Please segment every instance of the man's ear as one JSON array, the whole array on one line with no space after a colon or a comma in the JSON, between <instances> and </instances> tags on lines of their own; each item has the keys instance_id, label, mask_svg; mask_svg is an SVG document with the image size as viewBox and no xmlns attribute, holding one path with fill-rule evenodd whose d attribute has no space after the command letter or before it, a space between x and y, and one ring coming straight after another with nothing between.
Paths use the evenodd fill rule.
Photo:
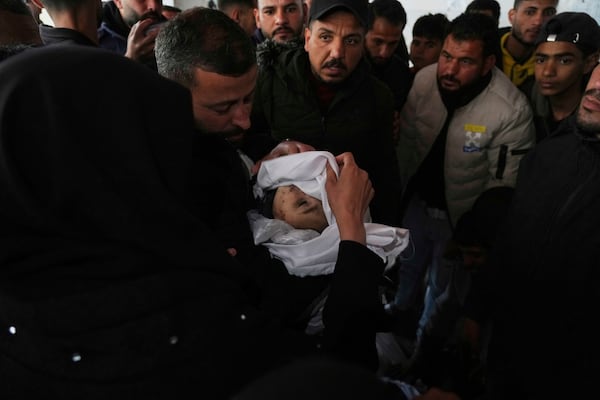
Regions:
<instances>
[{"instance_id":1,"label":"man's ear","mask_svg":"<svg viewBox=\"0 0 600 400\"><path fill-rule=\"evenodd\" d=\"M261 28L260 23L259 15L260 11L258 8L254 8L253 11L255 19L255 23L258 29L260 29Z\"/></svg>"},{"instance_id":2,"label":"man's ear","mask_svg":"<svg viewBox=\"0 0 600 400\"><path fill-rule=\"evenodd\" d=\"M516 10L514 9L510 9L508 13L508 19L512 26L514 22L515 13L516 15Z\"/></svg>"},{"instance_id":3,"label":"man's ear","mask_svg":"<svg viewBox=\"0 0 600 400\"><path fill-rule=\"evenodd\" d=\"M597 51L587 56L584 61L584 75L588 74L597 66L599 61L600 51Z\"/></svg>"},{"instance_id":4,"label":"man's ear","mask_svg":"<svg viewBox=\"0 0 600 400\"><path fill-rule=\"evenodd\" d=\"M492 54L492 55L487 56L484 60L483 65L482 76L483 76L487 75L490 70L496 65L496 56Z\"/></svg>"},{"instance_id":5,"label":"man's ear","mask_svg":"<svg viewBox=\"0 0 600 400\"><path fill-rule=\"evenodd\" d=\"M240 9L237 7L233 9L231 13L231 19L235 21L235 22L239 24L240 22Z\"/></svg>"},{"instance_id":6,"label":"man's ear","mask_svg":"<svg viewBox=\"0 0 600 400\"><path fill-rule=\"evenodd\" d=\"M304 34L305 41L304 45L304 49L308 52L308 43L310 39L311 35L311 32L309 27L305 27Z\"/></svg>"},{"instance_id":7,"label":"man's ear","mask_svg":"<svg viewBox=\"0 0 600 400\"><path fill-rule=\"evenodd\" d=\"M303 0L302 4L303 14L303 23L306 27L306 25L308 21L308 6Z\"/></svg>"},{"instance_id":8,"label":"man's ear","mask_svg":"<svg viewBox=\"0 0 600 400\"><path fill-rule=\"evenodd\" d=\"M118 9L123 9L123 7L122 0L113 0Z\"/></svg>"},{"instance_id":9,"label":"man's ear","mask_svg":"<svg viewBox=\"0 0 600 400\"><path fill-rule=\"evenodd\" d=\"M41 9L44 8L45 8L43 4L40 0L32 0L32 1L37 7Z\"/></svg>"}]
</instances>

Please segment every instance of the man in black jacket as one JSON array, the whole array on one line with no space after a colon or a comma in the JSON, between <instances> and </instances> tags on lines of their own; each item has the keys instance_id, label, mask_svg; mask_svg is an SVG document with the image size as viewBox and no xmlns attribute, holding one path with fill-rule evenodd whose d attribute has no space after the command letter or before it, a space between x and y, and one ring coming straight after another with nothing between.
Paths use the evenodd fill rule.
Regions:
<instances>
[{"instance_id":1,"label":"man in black jacket","mask_svg":"<svg viewBox=\"0 0 600 400\"><path fill-rule=\"evenodd\" d=\"M507 224L501 232L491 258L495 270L490 280L493 284L491 294L493 330L488 356L490 399L519 398L523 399L584 398L597 389L595 381L600 363L599 329L594 320L600 301L600 237L598 229L600 225L600 67L595 67L576 114L555 133L535 146L522 160L512 205L508 213Z\"/></svg>"}]
</instances>

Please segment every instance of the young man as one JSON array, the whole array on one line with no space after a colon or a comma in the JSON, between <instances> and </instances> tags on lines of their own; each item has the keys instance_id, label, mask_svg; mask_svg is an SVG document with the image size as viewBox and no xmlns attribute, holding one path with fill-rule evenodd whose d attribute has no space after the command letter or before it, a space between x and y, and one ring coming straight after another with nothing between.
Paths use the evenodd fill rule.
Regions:
<instances>
[{"instance_id":1,"label":"young man","mask_svg":"<svg viewBox=\"0 0 600 400\"><path fill-rule=\"evenodd\" d=\"M520 86L528 79L533 80L535 60L534 52L535 46L535 42L543 24L551 17L556 14L556 8L558 4L559 0L515 0L513 8L509 10L509 18L511 25L511 29L500 37L500 43L502 58L497 60L497 65L510 79L516 86Z\"/></svg>"},{"instance_id":2,"label":"young man","mask_svg":"<svg viewBox=\"0 0 600 400\"><path fill-rule=\"evenodd\" d=\"M257 0L257 7L254 11L255 20L257 28L253 37L254 42L257 44L261 43L266 39L271 39L277 42L281 43L296 39L300 39L306 22L308 7L302 0Z\"/></svg>"},{"instance_id":3,"label":"young man","mask_svg":"<svg viewBox=\"0 0 600 400\"><path fill-rule=\"evenodd\" d=\"M426 271L429 267L429 280L424 309L417 333L419 339L435 306L435 300L445 288L444 283L439 283L437 277L446 243L452 234L452 228L463 213L471 208L476 198L485 190L494 186L514 186L521 156L534 145L534 133L531 110L526 98L495 66L495 53L498 37L497 29L492 19L481 14L462 14L451 22L438 63L425 68L417 74L401 116L400 140L396 150L403 180L408 186L404 194L407 207L401 226L410 229L416 252L400 265L396 305L400 310L412 307Z\"/></svg>"},{"instance_id":4,"label":"young man","mask_svg":"<svg viewBox=\"0 0 600 400\"><path fill-rule=\"evenodd\" d=\"M367 2L359 0L314 0L311 6L309 24L305 31L304 49L299 46L281 51L273 51L262 55L263 62L259 76L252 114L253 133L266 132L279 141L289 138L308 144L319 150L327 150L335 154L345 151L352 152L360 166L369 172L377 194L372 205L373 221L398 226L397 213L399 190L399 174L393 146L392 128L394 99L391 92L383 83L371 75L364 57L364 40L367 23Z\"/></svg>"},{"instance_id":5,"label":"young man","mask_svg":"<svg viewBox=\"0 0 600 400\"><path fill-rule=\"evenodd\" d=\"M584 13L565 12L557 15L545 23L537 39L535 54L536 61L535 68L535 83L529 90L523 89L531 99L536 127L536 136L538 142L552 133L560 123L575 112L578 106L590 73L597 64L600 47L600 28L592 17Z\"/></svg>"},{"instance_id":6,"label":"young man","mask_svg":"<svg viewBox=\"0 0 600 400\"><path fill-rule=\"evenodd\" d=\"M439 14L430 14L424 15L418 18L413 26L413 38L410 47L410 59L412 63L411 72L413 75L426 66L437 62L441 51L445 35L445 31L449 22L446 16L438 13Z\"/></svg>"},{"instance_id":7,"label":"young man","mask_svg":"<svg viewBox=\"0 0 600 400\"><path fill-rule=\"evenodd\" d=\"M402 32L406 24L406 13L400 2L396 0L375 0L369 4L366 38L365 43L366 56L369 61L372 73L389 87L393 94L395 103L394 124L394 137L397 135L399 113L407 97L411 80L409 69L405 62L398 56L396 51L398 47L404 40Z\"/></svg>"}]
</instances>

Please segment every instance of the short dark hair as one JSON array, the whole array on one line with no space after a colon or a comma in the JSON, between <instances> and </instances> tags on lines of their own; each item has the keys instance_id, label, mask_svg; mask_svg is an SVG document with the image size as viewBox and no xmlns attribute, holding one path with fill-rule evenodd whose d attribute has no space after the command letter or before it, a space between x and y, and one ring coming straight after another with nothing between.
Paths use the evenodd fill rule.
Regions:
<instances>
[{"instance_id":1,"label":"short dark hair","mask_svg":"<svg viewBox=\"0 0 600 400\"><path fill-rule=\"evenodd\" d=\"M233 6L239 5L246 6L250 8L256 8L257 6L256 0L218 0L218 9L222 11L225 11L229 8Z\"/></svg>"},{"instance_id":2,"label":"short dark hair","mask_svg":"<svg viewBox=\"0 0 600 400\"><path fill-rule=\"evenodd\" d=\"M500 17L500 4L495 0L474 0L467 6L466 11L467 13L474 12L479 12L483 10L488 10L492 12L494 19L498 21Z\"/></svg>"},{"instance_id":3,"label":"short dark hair","mask_svg":"<svg viewBox=\"0 0 600 400\"><path fill-rule=\"evenodd\" d=\"M388 20L391 24L398 25L406 25L407 19L407 15L405 10L401 3L397 0L373 0L368 6L368 11L367 30L372 29L375 19L379 17L382 17Z\"/></svg>"},{"instance_id":4,"label":"short dark hair","mask_svg":"<svg viewBox=\"0 0 600 400\"><path fill-rule=\"evenodd\" d=\"M486 57L491 55L495 55L499 53L499 45L500 39L497 27L494 20L488 16L478 13L463 13L450 22L446 36L452 35L455 40L460 41L476 41L478 40L483 42L483 56Z\"/></svg>"},{"instance_id":5,"label":"short dark hair","mask_svg":"<svg viewBox=\"0 0 600 400\"><path fill-rule=\"evenodd\" d=\"M513 9L515 9L525 0L515 0L513 5ZM556 0L557 5L559 1L560 0Z\"/></svg>"},{"instance_id":6,"label":"short dark hair","mask_svg":"<svg viewBox=\"0 0 600 400\"><path fill-rule=\"evenodd\" d=\"M430 39L438 39L443 42L447 28L450 22L444 14L439 13L433 14L429 13L418 18L414 24L412 33L413 37L424 37Z\"/></svg>"},{"instance_id":7,"label":"short dark hair","mask_svg":"<svg viewBox=\"0 0 600 400\"><path fill-rule=\"evenodd\" d=\"M195 86L194 69L200 68L206 71L231 76L241 76L250 70L256 63L255 49L250 38L238 24L221 11L202 7L195 7L184 11L176 18L166 23L157 36L155 47L155 51L158 70L160 74L189 88Z\"/></svg>"},{"instance_id":8,"label":"short dark hair","mask_svg":"<svg viewBox=\"0 0 600 400\"><path fill-rule=\"evenodd\" d=\"M178 13L182 12L182 10L181 8L169 5L163 5L162 8L165 11L177 12Z\"/></svg>"}]
</instances>

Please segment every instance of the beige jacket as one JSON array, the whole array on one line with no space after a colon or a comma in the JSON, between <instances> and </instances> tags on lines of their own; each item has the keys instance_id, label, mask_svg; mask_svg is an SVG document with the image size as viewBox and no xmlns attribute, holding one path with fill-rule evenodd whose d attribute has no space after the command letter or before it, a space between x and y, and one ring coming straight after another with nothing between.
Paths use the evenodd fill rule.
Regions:
<instances>
[{"instance_id":1,"label":"beige jacket","mask_svg":"<svg viewBox=\"0 0 600 400\"><path fill-rule=\"evenodd\" d=\"M492 78L488 86L468 104L456 110L448 128L445 156L445 191L451 221L454 225L459 217L470 208L480 193L493 186L514 186L521 156L535 144L535 134L531 110L526 98L499 69L494 68ZM419 71L401 113L401 124L397 153L403 185L407 184L425 158L443 127L448 114L439 93L436 74L438 64L434 64Z\"/></svg>"}]
</instances>

